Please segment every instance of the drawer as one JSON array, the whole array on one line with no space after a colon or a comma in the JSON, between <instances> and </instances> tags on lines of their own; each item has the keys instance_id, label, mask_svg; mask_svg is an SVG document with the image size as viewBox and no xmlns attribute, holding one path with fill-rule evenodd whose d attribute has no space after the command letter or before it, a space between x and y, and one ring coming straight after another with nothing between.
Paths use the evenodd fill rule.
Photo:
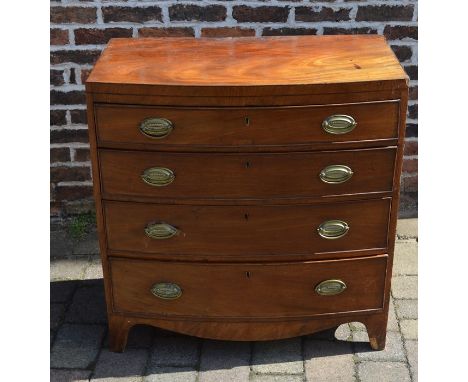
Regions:
<instances>
[{"instance_id":1,"label":"drawer","mask_svg":"<svg viewBox=\"0 0 468 382\"><path fill-rule=\"evenodd\" d=\"M387 231L391 198L385 198L355 202L309 205L198 206L190 205L173 205L104 201L108 248L112 250L162 254L233 255L255 255L313 254L318 253L383 248L387 248Z\"/></svg>"},{"instance_id":2,"label":"drawer","mask_svg":"<svg viewBox=\"0 0 468 382\"><path fill-rule=\"evenodd\" d=\"M303 317L323 314L353 312L382 309L383 305L387 263L387 255L336 261L323 261L292 263L231 264L227 263L174 263L139 260L117 259L112 258L110 262L114 311L165 316L190 316L208 318L258 318Z\"/></svg>"},{"instance_id":3,"label":"drawer","mask_svg":"<svg viewBox=\"0 0 468 382\"><path fill-rule=\"evenodd\" d=\"M180 150L183 146L201 147L206 146L210 147L304 145L318 143L335 143L365 140L378 140L398 137L398 101L354 104L283 107L216 108L151 107L122 105L95 104L95 114L97 129L98 145L104 147L113 143L141 144L159 149L174 147ZM351 116L356 125L351 131L345 132L350 126L351 120L333 116ZM327 133L321 124L328 120ZM144 134L157 135L157 140Z\"/></svg>"},{"instance_id":4,"label":"drawer","mask_svg":"<svg viewBox=\"0 0 468 382\"><path fill-rule=\"evenodd\" d=\"M166 153L111 150L100 149L101 178L104 197L121 196L165 198L273 198L308 197L392 191L393 176L396 148L390 148L303 153L248 154L186 153Z\"/></svg>"}]
</instances>

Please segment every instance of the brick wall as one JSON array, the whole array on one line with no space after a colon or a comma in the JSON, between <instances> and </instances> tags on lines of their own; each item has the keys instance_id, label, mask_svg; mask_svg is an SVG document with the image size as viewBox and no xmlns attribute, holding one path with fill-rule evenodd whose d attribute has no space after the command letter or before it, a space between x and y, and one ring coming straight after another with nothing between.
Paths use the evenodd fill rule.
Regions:
<instances>
[{"instance_id":1,"label":"brick wall","mask_svg":"<svg viewBox=\"0 0 468 382\"><path fill-rule=\"evenodd\" d=\"M402 214L412 215L416 214L418 149L417 133L418 129L417 34L417 2L413 0L325 0L321 1L307 0L181 0L140 1L134 0L121 1L105 0L64 0L51 2L50 13L51 68L50 72L51 188L51 214L58 217L93 209L92 188L86 118L84 83L95 61L109 39L115 37L188 36L203 37L292 35L317 34L384 34L409 75L411 85L402 184Z\"/></svg>"}]
</instances>

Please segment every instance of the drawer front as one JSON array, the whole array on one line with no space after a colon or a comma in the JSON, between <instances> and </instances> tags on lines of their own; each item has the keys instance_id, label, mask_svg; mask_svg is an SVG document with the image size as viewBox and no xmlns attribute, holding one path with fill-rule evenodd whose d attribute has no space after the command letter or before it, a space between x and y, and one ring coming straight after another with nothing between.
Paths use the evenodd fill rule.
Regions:
<instances>
[{"instance_id":1,"label":"drawer front","mask_svg":"<svg viewBox=\"0 0 468 382\"><path fill-rule=\"evenodd\" d=\"M256 264L200 263L174 263L140 260L110 259L113 296L113 307L115 311L169 316L185 316L227 318L271 318L296 316L301 317L322 314L360 311L382 308L387 262L387 255L336 261L323 261L279 264L269 263Z\"/></svg>"},{"instance_id":2,"label":"drawer front","mask_svg":"<svg viewBox=\"0 0 468 382\"><path fill-rule=\"evenodd\" d=\"M301 145L317 143L325 143L396 138L398 134L398 101L387 102L338 105L265 108L189 108L132 106L97 104L95 108L98 137L98 145L103 146L113 143L145 144L157 148L167 146L212 146L216 147L247 146ZM353 119L357 125L350 131L342 133L350 128L349 124ZM352 120L334 116L344 116L352 117ZM155 135L158 139L152 138L144 134ZM332 129L339 130L339 135ZM324 120L327 127L323 128Z\"/></svg>"},{"instance_id":3,"label":"drawer front","mask_svg":"<svg viewBox=\"0 0 468 382\"><path fill-rule=\"evenodd\" d=\"M258 254L263 255L304 254L383 248L387 248L387 231L391 198L364 201L313 205L224 206L167 205L108 201L104 201L108 245L109 249L114 250L161 254L234 255Z\"/></svg>"},{"instance_id":4,"label":"drawer front","mask_svg":"<svg viewBox=\"0 0 468 382\"><path fill-rule=\"evenodd\" d=\"M100 150L101 178L104 197L123 196L166 198L269 198L308 197L392 191L392 185L396 148L382 148L378 149L301 153L265 154L226 154L134 152L111 150Z\"/></svg>"}]
</instances>

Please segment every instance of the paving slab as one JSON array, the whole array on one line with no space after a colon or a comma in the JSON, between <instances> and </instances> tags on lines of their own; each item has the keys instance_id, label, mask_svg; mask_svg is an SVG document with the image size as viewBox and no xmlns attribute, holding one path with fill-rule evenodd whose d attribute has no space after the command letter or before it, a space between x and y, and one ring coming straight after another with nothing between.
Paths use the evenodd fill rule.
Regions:
<instances>
[{"instance_id":1,"label":"paving slab","mask_svg":"<svg viewBox=\"0 0 468 382\"><path fill-rule=\"evenodd\" d=\"M356 358L359 360L386 361L406 361L406 357L400 333L394 332L387 332L387 337L385 349L381 351L372 350L369 344L367 332L354 332L353 336Z\"/></svg>"},{"instance_id":2,"label":"paving slab","mask_svg":"<svg viewBox=\"0 0 468 382\"><path fill-rule=\"evenodd\" d=\"M111 352L107 349L103 349L100 354L96 364L94 372L90 381L101 382L110 382L114 381L125 382L140 382L142 380L148 357L148 351L141 349L126 349L126 351L122 353Z\"/></svg>"},{"instance_id":3,"label":"paving slab","mask_svg":"<svg viewBox=\"0 0 468 382\"><path fill-rule=\"evenodd\" d=\"M418 299L418 276L397 276L392 278L392 296L396 299Z\"/></svg>"},{"instance_id":4,"label":"paving slab","mask_svg":"<svg viewBox=\"0 0 468 382\"><path fill-rule=\"evenodd\" d=\"M279 373L296 374L304 372L302 353L302 349L301 338L293 338L284 340L255 342L253 346L252 365L252 371L255 373Z\"/></svg>"},{"instance_id":5,"label":"paving slab","mask_svg":"<svg viewBox=\"0 0 468 382\"><path fill-rule=\"evenodd\" d=\"M418 219L416 218L410 218L408 219L398 219L397 224L397 228L396 232L398 238L403 239L417 238L418 236Z\"/></svg>"},{"instance_id":6,"label":"paving slab","mask_svg":"<svg viewBox=\"0 0 468 382\"><path fill-rule=\"evenodd\" d=\"M159 337L155 339L151 351L151 356L149 362L149 366L153 368L157 367L166 366L195 367L199 361L199 340L193 337L185 336L175 336L173 337Z\"/></svg>"},{"instance_id":7,"label":"paving slab","mask_svg":"<svg viewBox=\"0 0 468 382\"><path fill-rule=\"evenodd\" d=\"M389 307L388 318L387 327L387 331L399 331L399 327L395 309L394 303L392 298L390 298Z\"/></svg>"},{"instance_id":8,"label":"paving slab","mask_svg":"<svg viewBox=\"0 0 468 382\"><path fill-rule=\"evenodd\" d=\"M195 369L191 368L181 367L156 367L148 369L147 375L143 379L144 382L196 382L198 373Z\"/></svg>"},{"instance_id":9,"label":"paving slab","mask_svg":"<svg viewBox=\"0 0 468 382\"><path fill-rule=\"evenodd\" d=\"M360 382L411 382L409 371L406 364L398 362L363 362L358 365L358 371Z\"/></svg>"},{"instance_id":10,"label":"paving slab","mask_svg":"<svg viewBox=\"0 0 468 382\"><path fill-rule=\"evenodd\" d=\"M51 259L50 264L50 277L51 281L76 280L83 280L85 270L88 264L89 258L77 258L75 259Z\"/></svg>"},{"instance_id":11,"label":"paving slab","mask_svg":"<svg viewBox=\"0 0 468 382\"><path fill-rule=\"evenodd\" d=\"M84 277L84 279L102 279L103 277L103 273L101 260L99 257L93 256L89 261L88 265L85 270Z\"/></svg>"},{"instance_id":12,"label":"paving slab","mask_svg":"<svg viewBox=\"0 0 468 382\"><path fill-rule=\"evenodd\" d=\"M395 304L396 312L398 319L417 319L418 317L418 300L416 299L395 299Z\"/></svg>"},{"instance_id":13,"label":"paving slab","mask_svg":"<svg viewBox=\"0 0 468 382\"><path fill-rule=\"evenodd\" d=\"M408 362L410 366L410 371L412 375L412 378L413 382L416 382L418 379L418 341L415 341L411 340L409 341L405 341L405 345L407 352L408 358Z\"/></svg>"},{"instance_id":14,"label":"paving slab","mask_svg":"<svg viewBox=\"0 0 468 382\"><path fill-rule=\"evenodd\" d=\"M416 241L397 241L395 245L394 261L393 270L393 275L418 275L418 250Z\"/></svg>"},{"instance_id":15,"label":"paving slab","mask_svg":"<svg viewBox=\"0 0 468 382\"><path fill-rule=\"evenodd\" d=\"M68 302L71 298L77 287L78 283L75 281L56 281L50 283L50 303L63 303Z\"/></svg>"},{"instance_id":16,"label":"paving slab","mask_svg":"<svg viewBox=\"0 0 468 382\"><path fill-rule=\"evenodd\" d=\"M402 320L400 323L401 328L401 332L405 340L417 340L418 338L418 321L416 320Z\"/></svg>"},{"instance_id":17,"label":"paving slab","mask_svg":"<svg viewBox=\"0 0 468 382\"><path fill-rule=\"evenodd\" d=\"M50 230L50 256L54 258L62 258L69 257L73 252L73 242L70 237L68 233L64 230Z\"/></svg>"},{"instance_id":18,"label":"paving slab","mask_svg":"<svg viewBox=\"0 0 468 382\"><path fill-rule=\"evenodd\" d=\"M306 378L308 382L355 382L354 371L354 365L352 349L350 343L342 341L336 341L332 342L313 340L306 340L304 346L305 368Z\"/></svg>"},{"instance_id":19,"label":"paving slab","mask_svg":"<svg viewBox=\"0 0 468 382\"><path fill-rule=\"evenodd\" d=\"M99 248L98 235L96 229L93 229L78 240L74 240L73 245L73 255L99 255L100 251Z\"/></svg>"},{"instance_id":20,"label":"paving slab","mask_svg":"<svg viewBox=\"0 0 468 382\"><path fill-rule=\"evenodd\" d=\"M252 374L250 378L250 382L303 382L304 380L302 375L267 375L263 374L255 375L257 374Z\"/></svg>"},{"instance_id":21,"label":"paving slab","mask_svg":"<svg viewBox=\"0 0 468 382\"><path fill-rule=\"evenodd\" d=\"M51 303L50 306L50 328L53 330L57 329L58 327L61 323L64 317L66 308L65 304L57 303Z\"/></svg>"},{"instance_id":22,"label":"paving slab","mask_svg":"<svg viewBox=\"0 0 468 382\"><path fill-rule=\"evenodd\" d=\"M152 346L156 331L154 327L143 325L136 325L130 329L127 342L127 348L148 348Z\"/></svg>"},{"instance_id":23,"label":"paving slab","mask_svg":"<svg viewBox=\"0 0 468 382\"><path fill-rule=\"evenodd\" d=\"M91 370L77 370L55 369L50 369L50 382L88 382L91 374Z\"/></svg>"},{"instance_id":24,"label":"paving slab","mask_svg":"<svg viewBox=\"0 0 468 382\"><path fill-rule=\"evenodd\" d=\"M100 325L79 325L65 324L58 330L51 352L51 366L54 368L80 368L84 369L89 367L95 360L99 352L105 331L105 327Z\"/></svg>"},{"instance_id":25,"label":"paving slab","mask_svg":"<svg viewBox=\"0 0 468 382\"><path fill-rule=\"evenodd\" d=\"M245 382L249 381L250 368L249 365L251 354L250 343L246 342L220 341L207 340L203 342L200 364L199 382Z\"/></svg>"},{"instance_id":26,"label":"paving slab","mask_svg":"<svg viewBox=\"0 0 468 382\"><path fill-rule=\"evenodd\" d=\"M65 321L71 323L88 323L107 324L107 319L104 289L103 283L101 282L92 285L79 287L74 294L73 299L66 316Z\"/></svg>"}]
</instances>

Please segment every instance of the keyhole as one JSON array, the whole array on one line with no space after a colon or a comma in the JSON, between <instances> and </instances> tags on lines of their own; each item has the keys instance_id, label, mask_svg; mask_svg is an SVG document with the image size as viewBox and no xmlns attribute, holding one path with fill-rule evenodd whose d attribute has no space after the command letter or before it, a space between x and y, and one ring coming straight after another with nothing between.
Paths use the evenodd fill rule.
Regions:
<instances>
[{"instance_id":1,"label":"keyhole","mask_svg":"<svg viewBox=\"0 0 468 382\"><path fill-rule=\"evenodd\" d=\"M246 163L245 161L245 167L248 168L249 168L251 164L250 163L248 160Z\"/></svg>"},{"instance_id":2,"label":"keyhole","mask_svg":"<svg viewBox=\"0 0 468 382\"><path fill-rule=\"evenodd\" d=\"M248 220L249 219L249 215L250 214L246 213L244 215L245 220Z\"/></svg>"},{"instance_id":3,"label":"keyhole","mask_svg":"<svg viewBox=\"0 0 468 382\"><path fill-rule=\"evenodd\" d=\"M245 117L245 125L248 126L250 125L250 118L249 117Z\"/></svg>"},{"instance_id":4,"label":"keyhole","mask_svg":"<svg viewBox=\"0 0 468 382\"><path fill-rule=\"evenodd\" d=\"M246 277L249 278L250 278L251 275L249 271L246 271Z\"/></svg>"}]
</instances>

